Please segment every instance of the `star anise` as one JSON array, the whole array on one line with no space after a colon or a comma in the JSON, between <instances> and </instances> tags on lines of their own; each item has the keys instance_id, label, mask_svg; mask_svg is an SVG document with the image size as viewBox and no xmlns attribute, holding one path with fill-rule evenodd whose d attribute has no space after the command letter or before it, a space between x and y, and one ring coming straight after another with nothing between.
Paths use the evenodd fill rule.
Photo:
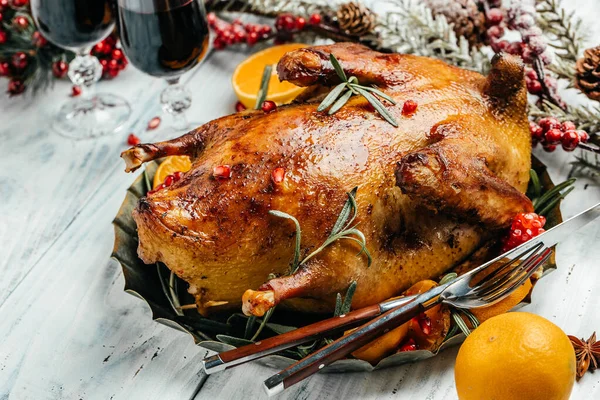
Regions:
<instances>
[{"instance_id":1,"label":"star anise","mask_svg":"<svg viewBox=\"0 0 600 400\"><path fill-rule=\"evenodd\" d=\"M600 364L600 341L596 341L596 333L594 332L587 341L570 335L568 336L571 341L574 348L577 362L577 368L576 375L577 381L589 370L592 372L598 368Z\"/></svg>"}]
</instances>

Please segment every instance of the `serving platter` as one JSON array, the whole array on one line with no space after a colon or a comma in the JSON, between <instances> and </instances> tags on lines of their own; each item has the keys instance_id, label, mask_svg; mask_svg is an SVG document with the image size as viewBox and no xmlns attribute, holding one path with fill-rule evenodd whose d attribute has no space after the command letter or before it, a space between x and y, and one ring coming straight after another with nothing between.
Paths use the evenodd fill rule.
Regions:
<instances>
[{"instance_id":1,"label":"serving platter","mask_svg":"<svg viewBox=\"0 0 600 400\"><path fill-rule=\"evenodd\" d=\"M127 190L125 198L113 222L115 235L115 239L112 257L121 264L125 280L125 291L145 301L152 311L152 318L162 324L191 335L197 345L213 351L220 352L251 343L247 338L246 326L248 318L239 312L230 312L207 317L201 316L195 309L183 310L179 308L182 304L194 303L192 297L186 293L187 284L171 273L167 267L161 264L147 266L137 255L138 239L132 213L139 199L144 196L149 189L159 163L151 162ZM375 367L366 361L357 359L347 359L339 360L323 369L323 372L349 372L370 371L413 362L433 357L447 348L461 343L465 338L463 333L450 334L435 352L424 350L397 353L384 358ZM285 310L278 309L264 326L260 338L276 335L331 315L307 315ZM309 346L301 347L257 360L262 364L273 368L284 369L312 350ZM543 191L548 191L554 187L544 165L534 157L532 167L538 175ZM559 202L547 215L546 229L562 222ZM543 267L542 277L556 268L555 253ZM518 307L531 302L536 280L534 280L531 291Z\"/></svg>"}]
</instances>

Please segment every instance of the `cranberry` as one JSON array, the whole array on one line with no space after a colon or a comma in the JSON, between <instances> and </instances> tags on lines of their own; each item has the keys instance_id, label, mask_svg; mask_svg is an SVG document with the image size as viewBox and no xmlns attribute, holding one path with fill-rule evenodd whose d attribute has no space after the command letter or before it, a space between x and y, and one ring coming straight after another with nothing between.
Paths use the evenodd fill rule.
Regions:
<instances>
[{"instance_id":1,"label":"cranberry","mask_svg":"<svg viewBox=\"0 0 600 400\"><path fill-rule=\"evenodd\" d=\"M226 46L226 44L222 38L218 37L217 36L213 42L213 47L217 50L221 50L225 48Z\"/></svg>"},{"instance_id":2,"label":"cranberry","mask_svg":"<svg viewBox=\"0 0 600 400\"><path fill-rule=\"evenodd\" d=\"M295 21L295 28L298 30L302 30L305 28L306 24L306 20L302 17L297 17Z\"/></svg>"},{"instance_id":3,"label":"cranberry","mask_svg":"<svg viewBox=\"0 0 600 400\"><path fill-rule=\"evenodd\" d=\"M563 133L560 129L554 128L549 130L545 133L544 139L545 137L545 142L550 145L557 144L560 142L563 135Z\"/></svg>"},{"instance_id":4,"label":"cranberry","mask_svg":"<svg viewBox=\"0 0 600 400\"><path fill-rule=\"evenodd\" d=\"M576 149L580 141L580 138L578 132L574 130L569 130L564 133L561 140L562 148L566 151L572 151Z\"/></svg>"},{"instance_id":5,"label":"cranberry","mask_svg":"<svg viewBox=\"0 0 600 400\"><path fill-rule=\"evenodd\" d=\"M268 36L272 31L271 27L267 25L265 25L261 27L260 32L264 38L265 35L266 36Z\"/></svg>"},{"instance_id":6,"label":"cranberry","mask_svg":"<svg viewBox=\"0 0 600 400\"><path fill-rule=\"evenodd\" d=\"M404 102L402 109L402 114L406 116L406 115L410 115L414 113L419 105L414 101L412 100L408 100Z\"/></svg>"},{"instance_id":7,"label":"cranberry","mask_svg":"<svg viewBox=\"0 0 600 400\"><path fill-rule=\"evenodd\" d=\"M487 20L490 25L497 25L501 23L504 17L502 10L498 8L493 8L488 11L486 16Z\"/></svg>"},{"instance_id":8,"label":"cranberry","mask_svg":"<svg viewBox=\"0 0 600 400\"><path fill-rule=\"evenodd\" d=\"M413 351L417 350L418 347L417 346L414 340L415 339L410 338L404 342L400 347L398 351L400 352Z\"/></svg>"},{"instance_id":9,"label":"cranberry","mask_svg":"<svg viewBox=\"0 0 600 400\"><path fill-rule=\"evenodd\" d=\"M257 43L259 38L258 33L254 32L250 32L252 33L248 33L246 40L248 45L252 46L253 45Z\"/></svg>"},{"instance_id":10,"label":"cranberry","mask_svg":"<svg viewBox=\"0 0 600 400\"><path fill-rule=\"evenodd\" d=\"M285 177L285 169L280 167L278 167L273 170L271 174L271 178L273 182L273 183L278 184L282 183L284 181Z\"/></svg>"},{"instance_id":11,"label":"cranberry","mask_svg":"<svg viewBox=\"0 0 600 400\"><path fill-rule=\"evenodd\" d=\"M27 0L12 0L12 3L14 7L23 7L27 5L29 1Z\"/></svg>"},{"instance_id":12,"label":"cranberry","mask_svg":"<svg viewBox=\"0 0 600 400\"><path fill-rule=\"evenodd\" d=\"M138 145L141 141L140 140L135 134L131 133L130 135L129 133L127 140L127 144L131 145L132 146Z\"/></svg>"},{"instance_id":13,"label":"cranberry","mask_svg":"<svg viewBox=\"0 0 600 400\"><path fill-rule=\"evenodd\" d=\"M498 53L503 51L507 51L507 49L510 44L507 40L500 40L498 41L492 41L491 46L494 51L494 52Z\"/></svg>"},{"instance_id":14,"label":"cranberry","mask_svg":"<svg viewBox=\"0 0 600 400\"><path fill-rule=\"evenodd\" d=\"M561 129L564 133L565 132L577 129L575 124L573 122L569 121L564 121L561 125Z\"/></svg>"},{"instance_id":15,"label":"cranberry","mask_svg":"<svg viewBox=\"0 0 600 400\"><path fill-rule=\"evenodd\" d=\"M546 117L544 118L543 118L538 121L538 125L545 131L556 128L560 128L561 124L560 123L556 118L552 117Z\"/></svg>"},{"instance_id":16,"label":"cranberry","mask_svg":"<svg viewBox=\"0 0 600 400\"><path fill-rule=\"evenodd\" d=\"M219 179L229 179L231 176L231 167L228 165L220 165L213 168L213 174L214 178Z\"/></svg>"},{"instance_id":17,"label":"cranberry","mask_svg":"<svg viewBox=\"0 0 600 400\"><path fill-rule=\"evenodd\" d=\"M237 43L240 43L247 39L245 38L247 37L246 32L237 30L235 33L235 39Z\"/></svg>"},{"instance_id":18,"label":"cranberry","mask_svg":"<svg viewBox=\"0 0 600 400\"><path fill-rule=\"evenodd\" d=\"M541 83L537 80L528 80L526 84L528 92L532 94L536 95L541 93L543 88L542 87Z\"/></svg>"},{"instance_id":19,"label":"cranberry","mask_svg":"<svg viewBox=\"0 0 600 400\"><path fill-rule=\"evenodd\" d=\"M72 97L76 97L79 96L82 92L82 90L80 86L74 85L72 87L71 95Z\"/></svg>"},{"instance_id":20,"label":"cranberry","mask_svg":"<svg viewBox=\"0 0 600 400\"><path fill-rule=\"evenodd\" d=\"M540 141L542 140L544 136L544 132L542 128L538 125L533 122L530 122L529 125L530 132L532 136L532 139L536 141Z\"/></svg>"},{"instance_id":21,"label":"cranberry","mask_svg":"<svg viewBox=\"0 0 600 400\"><path fill-rule=\"evenodd\" d=\"M512 42L507 46L506 50L509 54L518 55L522 55L525 46L523 43L519 42Z\"/></svg>"},{"instance_id":22,"label":"cranberry","mask_svg":"<svg viewBox=\"0 0 600 400\"><path fill-rule=\"evenodd\" d=\"M275 22L275 26L277 30L282 32L285 31L290 31L294 30L295 26L295 19L293 15L289 14L282 14L277 17L277 18Z\"/></svg>"},{"instance_id":23,"label":"cranberry","mask_svg":"<svg viewBox=\"0 0 600 400\"><path fill-rule=\"evenodd\" d=\"M268 100L267 100L262 103L261 108L263 112L268 113L275 111L277 108L276 103L272 101Z\"/></svg>"},{"instance_id":24,"label":"cranberry","mask_svg":"<svg viewBox=\"0 0 600 400\"><path fill-rule=\"evenodd\" d=\"M504 28L500 26L496 25L495 25L488 28L487 33L489 37L494 38L499 38L503 36L504 34Z\"/></svg>"},{"instance_id":25,"label":"cranberry","mask_svg":"<svg viewBox=\"0 0 600 400\"><path fill-rule=\"evenodd\" d=\"M536 80L538 79L538 76L535 70L527 67L525 75L527 79Z\"/></svg>"},{"instance_id":26,"label":"cranberry","mask_svg":"<svg viewBox=\"0 0 600 400\"><path fill-rule=\"evenodd\" d=\"M155 129L159 126L161 122L161 118L157 116L155 117L154 117L148 122L147 126L147 130L151 130Z\"/></svg>"},{"instance_id":27,"label":"cranberry","mask_svg":"<svg viewBox=\"0 0 600 400\"><path fill-rule=\"evenodd\" d=\"M52 71L53 75L57 78L62 78L67 74L68 70L68 65L65 61L61 60L54 63L53 63L52 67Z\"/></svg>"},{"instance_id":28,"label":"cranberry","mask_svg":"<svg viewBox=\"0 0 600 400\"><path fill-rule=\"evenodd\" d=\"M11 61L12 64L15 69L20 70L24 69L27 65L28 61L27 56L24 52L17 52L13 54Z\"/></svg>"},{"instance_id":29,"label":"cranberry","mask_svg":"<svg viewBox=\"0 0 600 400\"><path fill-rule=\"evenodd\" d=\"M93 52L95 53L102 54L104 53L107 46L106 45L103 41L98 43L93 47Z\"/></svg>"},{"instance_id":30,"label":"cranberry","mask_svg":"<svg viewBox=\"0 0 600 400\"><path fill-rule=\"evenodd\" d=\"M312 14L309 19L309 23L312 25L317 25L321 23L322 19L321 15L316 13L314 14Z\"/></svg>"},{"instance_id":31,"label":"cranberry","mask_svg":"<svg viewBox=\"0 0 600 400\"><path fill-rule=\"evenodd\" d=\"M17 28L23 30L29 27L29 20L23 16L16 16L13 21Z\"/></svg>"}]
</instances>

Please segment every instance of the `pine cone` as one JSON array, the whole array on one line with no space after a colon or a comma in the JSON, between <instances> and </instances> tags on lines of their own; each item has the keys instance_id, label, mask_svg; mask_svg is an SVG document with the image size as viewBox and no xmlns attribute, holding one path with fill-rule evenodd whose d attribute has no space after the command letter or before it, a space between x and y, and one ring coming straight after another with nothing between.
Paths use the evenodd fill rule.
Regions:
<instances>
[{"instance_id":1,"label":"pine cone","mask_svg":"<svg viewBox=\"0 0 600 400\"><path fill-rule=\"evenodd\" d=\"M431 9L434 15L443 15L450 24L453 24L454 30L457 36L464 36L468 41L471 47L479 47L484 43L486 30L485 23L485 16L484 12L479 10L477 1L473 0L424 0L425 4Z\"/></svg>"},{"instance_id":2,"label":"pine cone","mask_svg":"<svg viewBox=\"0 0 600 400\"><path fill-rule=\"evenodd\" d=\"M358 3L351 2L340 5L340 6L337 12L337 21L341 30L345 31L347 34L360 37L372 33L376 25L376 16L370 9Z\"/></svg>"},{"instance_id":3,"label":"pine cone","mask_svg":"<svg viewBox=\"0 0 600 400\"><path fill-rule=\"evenodd\" d=\"M583 58L576 61L576 74L575 83L577 88L579 89L591 99L598 101L600 101L600 46L599 46L585 50Z\"/></svg>"}]
</instances>

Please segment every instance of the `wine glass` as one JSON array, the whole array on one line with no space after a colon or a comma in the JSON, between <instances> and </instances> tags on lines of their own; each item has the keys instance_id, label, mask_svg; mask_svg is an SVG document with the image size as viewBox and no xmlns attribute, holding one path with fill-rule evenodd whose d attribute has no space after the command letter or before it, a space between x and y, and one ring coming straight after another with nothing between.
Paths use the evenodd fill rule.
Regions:
<instances>
[{"instance_id":1,"label":"wine glass","mask_svg":"<svg viewBox=\"0 0 600 400\"><path fill-rule=\"evenodd\" d=\"M164 110L173 116L173 129L169 129L169 137L188 129L189 125L184 113L191 105L192 93L179 83L180 75L196 66L205 56L209 46L209 30L203 0L118 0L118 24L123 51L132 65L148 75L165 78L168 84L159 97Z\"/></svg>"},{"instance_id":2,"label":"wine glass","mask_svg":"<svg viewBox=\"0 0 600 400\"><path fill-rule=\"evenodd\" d=\"M66 102L61 108L54 121L54 126L61 135L72 138L81 139L103 136L115 132L126 122L132 111L126 100L113 94L94 94L93 87L102 75L102 67L97 58L89 54L92 47L110 34L115 26L115 11L110 0L31 0L32 17L37 27L44 37L59 47L75 52L76 56L69 65L68 75L72 82L83 90L81 94Z\"/></svg>"}]
</instances>

